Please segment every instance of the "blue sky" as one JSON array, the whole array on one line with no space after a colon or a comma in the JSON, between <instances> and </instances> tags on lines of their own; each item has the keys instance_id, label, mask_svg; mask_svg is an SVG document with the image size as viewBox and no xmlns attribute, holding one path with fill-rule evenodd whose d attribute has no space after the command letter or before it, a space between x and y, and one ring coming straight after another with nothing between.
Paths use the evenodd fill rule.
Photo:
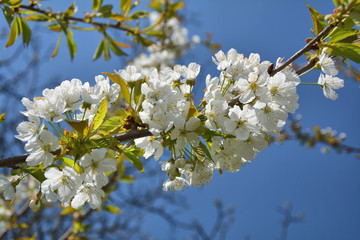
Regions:
<instances>
[{"instance_id":1,"label":"blue sky","mask_svg":"<svg viewBox=\"0 0 360 240\"><path fill-rule=\"evenodd\" d=\"M360 239L360 162L354 155L338 154L332 151L326 155L321 154L319 147L308 150L295 141L280 145L274 144L260 154L253 162L236 173L224 173L222 177L216 173L213 180L210 184L199 189L194 188L188 189L181 193L167 193L185 195L192 210L178 216L183 219L198 218L206 226L211 226L215 216L213 204L215 199L221 199L225 205L236 205L235 221L228 233L228 239L244 239L246 235L254 239L277 239L280 234L280 224L281 216L275 209L287 199L293 203L295 213L301 210L306 211L306 219L304 223L290 226L288 239ZM311 36L310 29L313 24L304 0L267 0L249 1L227 0L223 1L209 0L186 1L187 7L183 13L187 19L184 24L189 27L190 35L197 34L203 38L208 31L214 35L214 41L220 43L224 52L233 47L246 56L253 52L259 53L262 59L275 62L278 57L288 58L305 44L305 39ZM339 99L335 101L324 98L321 88L314 86L298 86L299 106L297 113L302 115L302 123L305 128L310 128L316 124L324 128L329 126L336 130L347 134L346 144L359 147L360 121L360 93L359 84L350 79L345 79L345 87L338 91ZM86 81L93 81L95 75L124 67L124 59L114 58L107 62L100 61L92 62L91 58L101 36L87 33L75 33L75 40L78 44L78 54L71 63L64 41L61 47L59 56L41 67L41 84L45 87L53 87L60 82L47 82L54 76L59 76L62 80L76 78ZM184 64L195 61L203 65L197 84L196 99L200 99L205 83L205 77L208 73L214 76L219 74L211 60L211 53L203 47L196 47L193 52L180 61ZM49 57L57 39L57 35L40 29L32 32L39 36ZM168 228L163 222L155 223L150 216L145 226L159 239L168 239ZM333 9L332 0L311 0L308 4L323 14L331 13ZM317 82L319 72L315 72L300 78L304 82ZM54 9L63 9L63 4L70 5L70 1L48 1L43 4L54 4ZM11 49L1 50L2 55L10 54ZM305 61L300 59L297 63L301 65ZM180 234L178 239L185 238ZM4 25L3 18L0 26ZM2 46L6 43L0 42Z\"/></svg>"}]
</instances>

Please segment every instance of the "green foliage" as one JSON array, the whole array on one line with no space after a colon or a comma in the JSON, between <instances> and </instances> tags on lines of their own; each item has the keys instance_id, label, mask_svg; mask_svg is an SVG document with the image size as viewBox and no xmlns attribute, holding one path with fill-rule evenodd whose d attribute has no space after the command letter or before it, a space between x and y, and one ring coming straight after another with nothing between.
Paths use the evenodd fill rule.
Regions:
<instances>
[{"instance_id":1,"label":"green foliage","mask_svg":"<svg viewBox=\"0 0 360 240\"><path fill-rule=\"evenodd\" d=\"M121 214L122 212L117 206L111 205L105 205L107 206L103 206L102 209L111 213L116 214Z\"/></svg>"},{"instance_id":2,"label":"green foliage","mask_svg":"<svg viewBox=\"0 0 360 240\"><path fill-rule=\"evenodd\" d=\"M134 147L133 148L127 149L123 149L123 153L126 155L129 160L137 169L138 170L143 173L144 171L142 163L139 158L140 157L142 156L142 150L138 148Z\"/></svg>"},{"instance_id":3,"label":"green foliage","mask_svg":"<svg viewBox=\"0 0 360 240\"><path fill-rule=\"evenodd\" d=\"M322 15L317 11L313 8L311 8L307 3L307 7L308 7L312 18L315 34L318 35L324 28L324 16Z\"/></svg>"},{"instance_id":4,"label":"green foliage","mask_svg":"<svg viewBox=\"0 0 360 240\"><path fill-rule=\"evenodd\" d=\"M0 114L0 123L2 123L5 119L6 113L2 113L4 114Z\"/></svg>"},{"instance_id":5,"label":"green foliage","mask_svg":"<svg viewBox=\"0 0 360 240\"><path fill-rule=\"evenodd\" d=\"M111 73L103 72L105 74L115 83L119 84L121 88L121 93L124 98L127 102L127 103L131 105L131 98L128 86L126 81L119 76L119 75L115 73Z\"/></svg>"},{"instance_id":6,"label":"green foliage","mask_svg":"<svg viewBox=\"0 0 360 240\"><path fill-rule=\"evenodd\" d=\"M324 45L332 49L331 55L338 56L342 57L347 58L357 63L360 63L360 44L344 43L324 43Z\"/></svg>"},{"instance_id":7,"label":"green foliage","mask_svg":"<svg viewBox=\"0 0 360 240\"><path fill-rule=\"evenodd\" d=\"M105 97L101 102L97 111L96 115L95 115L92 127L92 131L94 131L99 128L99 127L103 122L107 113L108 107L107 99Z\"/></svg>"}]
</instances>

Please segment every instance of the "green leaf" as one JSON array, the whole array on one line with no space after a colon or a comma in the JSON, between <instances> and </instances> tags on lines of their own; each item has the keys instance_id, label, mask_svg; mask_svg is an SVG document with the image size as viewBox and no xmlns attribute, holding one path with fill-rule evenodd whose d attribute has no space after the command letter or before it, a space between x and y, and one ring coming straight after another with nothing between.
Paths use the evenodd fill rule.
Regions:
<instances>
[{"instance_id":1,"label":"green leaf","mask_svg":"<svg viewBox=\"0 0 360 240\"><path fill-rule=\"evenodd\" d=\"M44 171L38 167L28 167L24 169L24 173L25 172L29 174L39 181L41 183L46 180L46 177L44 175Z\"/></svg>"},{"instance_id":2,"label":"green leaf","mask_svg":"<svg viewBox=\"0 0 360 240\"><path fill-rule=\"evenodd\" d=\"M104 47L104 41L106 40L101 40L96 50L92 60L94 61L94 60L98 59L101 55L103 51Z\"/></svg>"},{"instance_id":3,"label":"green leaf","mask_svg":"<svg viewBox=\"0 0 360 240\"><path fill-rule=\"evenodd\" d=\"M349 14L350 16L354 21L356 25L360 27L360 4L357 4L350 12Z\"/></svg>"},{"instance_id":4,"label":"green leaf","mask_svg":"<svg viewBox=\"0 0 360 240\"><path fill-rule=\"evenodd\" d=\"M67 38L67 43L69 51L71 58L71 62L76 54L76 52L77 48L75 43L73 39L73 35L71 30L69 28L66 34Z\"/></svg>"},{"instance_id":5,"label":"green leaf","mask_svg":"<svg viewBox=\"0 0 360 240\"><path fill-rule=\"evenodd\" d=\"M149 5L148 4L149 8L151 8L159 12L163 11L162 10L162 6L160 1L151 1Z\"/></svg>"},{"instance_id":6,"label":"green leaf","mask_svg":"<svg viewBox=\"0 0 360 240\"><path fill-rule=\"evenodd\" d=\"M141 85L142 85L141 81L137 81L135 84L134 89L134 98L135 104L137 104L138 105L140 98L142 94L141 89Z\"/></svg>"},{"instance_id":7,"label":"green leaf","mask_svg":"<svg viewBox=\"0 0 360 240\"><path fill-rule=\"evenodd\" d=\"M141 150L137 148L133 148L129 149L124 149L123 152L128 158L133 165L141 172L143 173L144 171L142 163L139 158L142 154L141 155Z\"/></svg>"},{"instance_id":8,"label":"green leaf","mask_svg":"<svg viewBox=\"0 0 360 240\"><path fill-rule=\"evenodd\" d=\"M106 132L111 132L120 127L121 127L122 124L126 116L126 113L125 116L116 116L109 118L100 126L98 130L101 131L99 130Z\"/></svg>"},{"instance_id":9,"label":"green leaf","mask_svg":"<svg viewBox=\"0 0 360 240\"><path fill-rule=\"evenodd\" d=\"M113 82L119 84L121 88L121 92L124 98L127 102L129 104L131 104L130 100L130 93L128 87L128 86L125 80L121 78L118 74L114 73L101 72L107 75Z\"/></svg>"},{"instance_id":10,"label":"green leaf","mask_svg":"<svg viewBox=\"0 0 360 240\"><path fill-rule=\"evenodd\" d=\"M351 36L358 35L359 31L358 29L339 29L339 30L335 32L330 34L329 36L330 38L329 42L337 42Z\"/></svg>"},{"instance_id":11,"label":"green leaf","mask_svg":"<svg viewBox=\"0 0 360 240\"><path fill-rule=\"evenodd\" d=\"M97 10L99 9L103 1L104 0L93 0L92 3L92 10L96 11Z\"/></svg>"},{"instance_id":12,"label":"green leaf","mask_svg":"<svg viewBox=\"0 0 360 240\"><path fill-rule=\"evenodd\" d=\"M317 35L324 29L324 27L321 23L324 16L323 16L313 8L311 8L307 3L307 7L309 8L310 13L312 17L313 24L316 36Z\"/></svg>"},{"instance_id":13,"label":"green leaf","mask_svg":"<svg viewBox=\"0 0 360 240\"><path fill-rule=\"evenodd\" d=\"M113 205L105 205L107 206L103 206L102 209L111 213L117 214L121 214L122 212L119 208Z\"/></svg>"},{"instance_id":14,"label":"green leaf","mask_svg":"<svg viewBox=\"0 0 360 240\"><path fill-rule=\"evenodd\" d=\"M93 148L105 148L117 151L119 150L118 146L122 143L121 142L111 136L105 136L103 137L99 135L95 135L90 138L89 145L90 146Z\"/></svg>"},{"instance_id":15,"label":"green leaf","mask_svg":"<svg viewBox=\"0 0 360 240\"><path fill-rule=\"evenodd\" d=\"M5 18L9 26L11 26L11 22L13 21L14 17L14 12L11 8L7 6L3 6L2 10Z\"/></svg>"},{"instance_id":16,"label":"green leaf","mask_svg":"<svg viewBox=\"0 0 360 240\"><path fill-rule=\"evenodd\" d=\"M74 168L79 174L81 173L80 166L73 160L69 158L65 157L58 157L58 159L65 163L67 165Z\"/></svg>"},{"instance_id":17,"label":"green leaf","mask_svg":"<svg viewBox=\"0 0 360 240\"><path fill-rule=\"evenodd\" d=\"M8 3L7 4L11 5L13 8L19 7L22 3L22 0L10 0L6 2Z\"/></svg>"},{"instance_id":18,"label":"green leaf","mask_svg":"<svg viewBox=\"0 0 360 240\"><path fill-rule=\"evenodd\" d=\"M17 19L20 17L15 17L15 18L11 26L11 28L8 40L5 46L5 48L9 47L9 46L13 45L17 38L20 33L20 31L19 31L21 26L19 26L19 21Z\"/></svg>"},{"instance_id":19,"label":"green leaf","mask_svg":"<svg viewBox=\"0 0 360 240\"><path fill-rule=\"evenodd\" d=\"M60 32L62 29L60 25L55 23L51 24L50 23L47 27L51 30L56 32ZM66 32L65 30L64 32Z\"/></svg>"},{"instance_id":20,"label":"green leaf","mask_svg":"<svg viewBox=\"0 0 360 240\"><path fill-rule=\"evenodd\" d=\"M129 19L136 19L147 18L149 16L149 12L142 10L138 11L137 11L128 16Z\"/></svg>"},{"instance_id":21,"label":"green leaf","mask_svg":"<svg viewBox=\"0 0 360 240\"><path fill-rule=\"evenodd\" d=\"M29 15L24 19L27 21L48 21L50 19L47 15L41 14L31 14L33 15Z\"/></svg>"},{"instance_id":22,"label":"green leaf","mask_svg":"<svg viewBox=\"0 0 360 240\"><path fill-rule=\"evenodd\" d=\"M106 96L101 102L97 110L97 112L94 118L93 122L92 131L94 131L102 124L107 113L108 107Z\"/></svg>"},{"instance_id":23,"label":"green leaf","mask_svg":"<svg viewBox=\"0 0 360 240\"><path fill-rule=\"evenodd\" d=\"M24 19L21 19L22 31L23 43L26 45L28 45L30 41L31 37L31 30L27 23Z\"/></svg>"},{"instance_id":24,"label":"green leaf","mask_svg":"<svg viewBox=\"0 0 360 240\"><path fill-rule=\"evenodd\" d=\"M51 57L51 59L52 59L57 56L59 47L62 40L62 38L63 32L61 32L58 40L54 51Z\"/></svg>"},{"instance_id":25,"label":"green leaf","mask_svg":"<svg viewBox=\"0 0 360 240\"><path fill-rule=\"evenodd\" d=\"M120 5L120 9L122 13L126 16L129 12L131 10L132 0L121 0Z\"/></svg>"},{"instance_id":26,"label":"green leaf","mask_svg":"<svg viewBox=\"0 0 360 240\"><path fill-rule=\"evenodd\" d=\"M322 43L326 46L332 49L331 55L338 56L342 57L347 58L355 62L360 63L360 44L342 43Z\"/></svg>"},{"instance_id":27,"label":"green leaf","mask_svg":"<svg viewBox=\"0 0 360 240\"><path fill-rule=\"evenodd\" d=\"M5 119L5 117L6 113L4 113L0 115L0 123L2 123Z\"/></svg>"},{"instance_id":28,"label":"green leaf","mask_svg":"<svg viewBox=\"0 0 360 240\"><path fill-rule=\"evenodd\" d=\"M107 61L110 59L110 52L108 43L104 38L103 45L104 43L103 50L104 56L104 60Z\"/></svg>"},{"instance_id":29,"label":"green leaf","mask_svg":"<svg viewBox=\"0 0 360 240\"><path fill-rule=\"evenodd\" d=\"M75 2L73 2L70 6L65 12L64 15L67 17L72 17L74 15L75 11Z\"/></svg>"},{"instance_id":30,"label":"green leaf","mask_svg":"<svg viewBox=\"0 0 360 240\"><path fill-rule=\"evenodd\" d=\"M88 120L81 121L77 122L73 121L69 121L65 120L72 128L74 132L75 131L80 134L84 136L88 135L89 129L88 124Z\"/></svg>"},{"instance_id":31,"label":"green leaf","mask_svg":"<svg viewBox=\"0 0 360 240\"><path fill-rule=\"evenodd\" d=\"M77 26L71 26L72 30L73 29L84 31L92 31L96 29L94 27L88 28L81 27Z\"/></svg>"},{"instance_id":32,"label":"green leaf","mask_svg":"<svg viewBox=\"0 0 360 240\"><path fill-rule=\"evenodd\" d=\"M147 31L146 34L150 36L154 36L158 38L163 39L167 38L167 37L163 31L153 30L149 30L151 31Z\"/></svg>"},{"instance_id":33,"label":"green leaf","mask_svg":"<svg viewBox=\"0 0 360 240\"><path fill-rule=\"evenodd\" d=\"M109 42L110 47L115 54L119 56L126 55L128 55L120 49L112 38L108 35L107 34L107 38Z\"/></svg>"},{"instance_id":34,"label":"green leaf","mask_svg":"<svg viewBox=\"0 0 360 240\"><path fill-rule=\"evenodd\" d=\"M102 17L106 18L111 17L113 5L105 5L101 7L98 11L100 14L101 12Z\"/></svg>"}]
</instances>

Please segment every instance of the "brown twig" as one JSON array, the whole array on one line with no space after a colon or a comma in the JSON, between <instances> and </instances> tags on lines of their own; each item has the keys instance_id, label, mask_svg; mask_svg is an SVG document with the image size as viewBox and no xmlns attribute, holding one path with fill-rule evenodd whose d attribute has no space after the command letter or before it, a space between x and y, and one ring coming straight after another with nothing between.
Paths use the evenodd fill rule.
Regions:
<instances>
[{"instance_id":1,"label":"brown twig","mask_svg":"<svg viewBox=\"0 0 360 240\"><path fill-rule=\"evenodd\" d=\"M70 20L83 23L90 24L97 26L101 28L108 27L116 29L125 31L135 35L136 35L140 34L134 30L130 28L125 27L118 23L122 23L120 21L116 24L104 23L92 21L86 21L85 19L69 16L68 16L64 18L67 20ZM31 5L22 5L18 8L23 9L25 9L37 12L49 16L59 16L59 14L39 9L40 8L35 8L35 6Z\"/></svg>"},{"instance_id":2,"label":"brown twig","mask_svg":"<svg viewBox=\"0 0 360 240\"><path fill-rule=\"evenodd\" d=\"M285 62L270 73L270 76L274 76L274 75L282 70L289 65L294 61L305 53L309 51L315 44L317 44L320 39L324 36L338 24L338 22L335 22L329 25L325 28L313 39L305 46L297 52Z\"/></svg>"},{"instance_id":3,"label":"brown twig","mask_svg":"<svg viewBox=\"0 0 360 240\"><path fill-rule=\"evenodd\" d=\"M121 133L113 137L116 139L121 142L123 142L133 140L139 138L148 136L152 136L151 132L147 130L130 130L129 132ZM29 153L25 154L11 157L2 159L0 161L0 167L15 167L17 164L24 163L29 155ZM56 150L51 153L54 155L59 155L61 151L60 147L59 149Z\"/></svg>"}]
</instances>

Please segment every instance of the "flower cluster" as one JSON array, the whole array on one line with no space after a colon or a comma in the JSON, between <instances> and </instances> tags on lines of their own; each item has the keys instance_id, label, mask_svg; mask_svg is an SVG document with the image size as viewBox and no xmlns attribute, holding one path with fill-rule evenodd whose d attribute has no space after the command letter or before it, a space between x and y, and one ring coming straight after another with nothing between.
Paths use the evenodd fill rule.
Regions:
<instances>
[{"instance_id":1,"label":"flower cluster","mask_svg":"<svg viewBox=\"0 0 360 240\"><path fill-rule=\"evenodd\" d=\"M116 83L111 85L108 78L97 75L95 87L87 83L83 84L77 79L66 81L54 89L45 89L42 96L31 101L25 97L22 101L28 111L22 112L29 120L19 124L17 138L26 142L25 148L29 153L26 163L31 167L39 168L44 172L39 196L43 202L53 202L59 200L64 207L70 205L77 210L88 202L91 208L98 208L105 193L103 187L109 183L107 173L117 171L116 159L106 157L108 152L118 151L117 157L121 163L121 156L127 156L137 169L142 170L139 154L148 159L151 155L158 161L167 146L172 156L167 162L160 162L162 170L167 173L168 178L163 185L163 190L180 190L192 186L198 187L211 182L214 170L236 172L269 146L269 137L278 135L285 124L289 113L294 113L298 106L298 97L296 88L300 81L299 77L289 65L280 71L272 71L272 64L268 61L260 61L260 57L257 53L246 57L231 48L226 54L220 51L212 58L220 73L217 77L207 76L204 96L199 106L195 106L192 97L192 91L200 71L200 65L192 62L187 66L177 65L173 67L151 68L141 68L131 65L107 75ZM153 135L136 139L123 146L109 135L130 130L147 130ZM1 189L10 200L14 194L14 186L6 179L2 179ZM336 74L338 70L324 58L320 63L325 74ZM104 121L108 106L107 102L113 105L117 115ZM66 122L71 126L74 132L63 130L62 125ZM121 103L117 103L120 92L124 98ZM277 59L276 68L281 65L281 59ZM38 200L31 205L36 208ZM57 134L50 131L52 128Z\"/></svg>"},{"instance_id":2,"label":"flower cluster","mask_svg":"<svg viewBox=\"0 0 360 240\"><path fill-rule=\"evenodd\" d=\"M288 67L272 76L267 72L271 63L267 61L261 62L259 54L252 54L247 58L232 49L225 55L222 51L218 52L213 60L221 72L219 77L212 78L209 74L206 79L206 89L202 103L203 109L199 112L192 107L189 95L191 87L200 71L200 65L191 62L188 67L176 65L173 69L165 68L158 73L155 69L148 77L147 82L142 85L142 91L146 99L142 104L143 110L140 114L141 120L148 125L151 132L169 144L169 149L172 153L172 158L167 162L162 164L162 168L170 177L164 184L164 190L172 189L179 190L191 185L198 187L211 181L214 169L236 172L242 166L251 161L255 157L257 152L263 151L268 145L266 137L270 135L277 135L285 124L288 114L294 112L298 108L296 88L300 81L295 72ZM147 157L156 152L155 141L150 142L148 138L136 142L137 146L144 148ZM158 149L160 144L156 143ZM281 64L280 59L277 64Z\"/></svg>"},{"instance_id":3,"label":"flower cluster","mask_svg":"<svg viewBox=\"0 0 360 240\"><path fill-rule=\"evenodd\" d=\"M68 130L63 130L66 121L70 126L75 126L71 123L82 123L84 128L90 128L97 111L100 103L106 100L109 103L114 103L118 98L120 91L120 86L117 84L110 85L109 79L101 75L95 77L96 84L92 86L87 82L83 84L79 79L66 80L54 89L44 89L42 97L37 97L32 101L24 97L22 101L27 111L22 112L29 120L18 124L16 138L26 143L24 149L30 153L25 162L31 167L39 167L43 169L46 180L41 183L41 192L44 201L51 202L58 200L66 207L70 201L73 208L80 208L87 201L93 209L100 206L101 198L105 193L100 189L109 182L105 172L112 172L116 170L116 160L109 158L105 158L108 149L103 148L90 151L85 148L87 152L78 157L78 159L58 158L54 153L62 147L67 154L71 149L67 140L72 138L74 142L77 136L69 134ZM11 199L11 188L8 183L3 185L7 197ZM56 165L56 160L62 160L67 166L60 166ZM56 134L49 130L55 130ZM85 133L80 133L78 135L82 135Z\"/></svg>"},{"instance_id":4,"label":"flower cluster","mask_svg":"<svg viewBox=\"0 0 360 240\"><path fill-rule=\"evenodd\" d=\"M324 96L332 100L336 100L338 98L338 94L333 90L335 89L339 89L343 87L344 87L344 80L337 77L333 77L338 74L338 70L336 69L334 61L330 57L327 53L324 53L328 50L325 48L319 58L319 65L320 65L322 72L326 75L320 74L318 81L318 83L323 89Z\"/></svg>"}]
</instances>

